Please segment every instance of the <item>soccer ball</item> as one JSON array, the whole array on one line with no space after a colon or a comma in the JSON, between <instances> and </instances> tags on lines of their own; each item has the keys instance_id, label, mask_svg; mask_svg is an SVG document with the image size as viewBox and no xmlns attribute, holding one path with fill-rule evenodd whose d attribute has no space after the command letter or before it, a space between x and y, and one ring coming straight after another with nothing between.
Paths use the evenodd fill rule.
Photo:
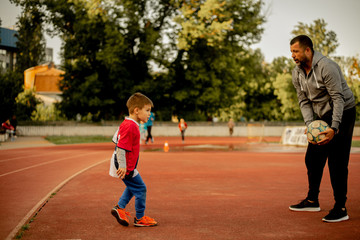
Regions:
<instances>
[{"instance_id":1,"label":"soccer ball","mask_svg":"<svg viewBox=\"0 0 360 240\"><path fill-rule=\"evenodd\" d=\"M324 134L318 134L321 132L325 131L330 126L324 121L320 120L316 120L312 122L311 122L308 127L307 130L307 137L309 141L318 142L322 140L325 136Z\"/></svg>"}]
</instances>

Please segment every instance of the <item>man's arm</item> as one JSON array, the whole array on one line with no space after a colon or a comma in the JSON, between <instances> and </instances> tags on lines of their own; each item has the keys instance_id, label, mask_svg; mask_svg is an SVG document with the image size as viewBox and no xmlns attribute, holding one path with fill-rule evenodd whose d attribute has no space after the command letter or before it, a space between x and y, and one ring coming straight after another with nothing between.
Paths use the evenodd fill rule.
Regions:
<instances>
[{"instance_id":1,"label":"man's arm","mask_svg":"<svg viewBox=\"0 0 360 240\"><path fill-rule=\"evenodd\" d=\"M296 71L293 71L292 74L292 82L297 94L298 101L301 112L306 126L307 126L313 121L314 117L313 108L312 110L312 105L311 101L310 101L302 90L302 86L300 85L300 81L299 76Z\"/></svg>"},{"instance_id":2,"label":"man's arm","mask_svg":"<svg viewBox=\"0 0 360 240\"><path fill-rule=\"evenodd\" d=\"M324 82L327 90L331 98L333 106L333 111L331 127L337 129L339 129L339 125L340 125L343 113L344 108L345 100L342 87L342 76L340 70L335 63L331 63L333 64L329 64L325 65L323 71L325 76L324 77Z\"/></svg>"}]
</instances>

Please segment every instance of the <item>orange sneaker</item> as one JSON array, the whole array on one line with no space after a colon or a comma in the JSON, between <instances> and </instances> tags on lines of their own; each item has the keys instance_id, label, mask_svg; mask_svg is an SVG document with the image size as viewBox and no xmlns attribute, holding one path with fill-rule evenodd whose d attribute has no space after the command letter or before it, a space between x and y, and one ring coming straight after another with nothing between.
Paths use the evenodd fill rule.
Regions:
<instances>
[{"instance_id":1,"label":"orange sneaker","mask_svg":"<svg viewBox=\"0 0 360 240\"><path fill-rule=\"evenodd\" d=\"M134 219L134 226L141 227L148 227L157 226L157 222L152 218L145 216L139 219L135 218Z\"/></svg>"},{"instance_id":2,"label":"orange sneaker","mask_svg":"<svg viewBox=\"0 0 360 240\"><path fill-rule=\"evenodd\" d=\"M117 220L121 225L127 226L129 225L129 221L127 217L128 215L130 218L130 213L125 211L124 209L119 208L119 206L118 205L113 208L112 207L111 213Z\"/></svg>"}]
</instances>

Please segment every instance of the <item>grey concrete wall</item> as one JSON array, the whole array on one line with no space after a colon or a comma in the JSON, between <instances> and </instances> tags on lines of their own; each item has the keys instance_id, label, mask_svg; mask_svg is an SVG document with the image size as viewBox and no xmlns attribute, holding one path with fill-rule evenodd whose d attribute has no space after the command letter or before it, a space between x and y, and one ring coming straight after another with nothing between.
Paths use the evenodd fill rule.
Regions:
<instances>
[{"instance_id":1,"label":"grey concrete wall","mask_svg":"<svg viewBox=\"0 0 360 240\"><path fill-rule=\"evenodd\" d=\"M119 126L72 126L18 126L21 135L26 136L86 136L93 135L112 136ZM267 137L274 136L281 136L286 126L249 126L251 127L245 126L235 126L233 136L247 137L250 136L263 136ZM186 136L229 136L229 131L226 125L196 125L194 126L189 126L186 132ZM165 125L155 125L152 129L152 134L155 136L179 136L180 134L177 124L169 124ZM354 136L360 136L360 126L355 127Z\"/></svg>"}]
</instances>

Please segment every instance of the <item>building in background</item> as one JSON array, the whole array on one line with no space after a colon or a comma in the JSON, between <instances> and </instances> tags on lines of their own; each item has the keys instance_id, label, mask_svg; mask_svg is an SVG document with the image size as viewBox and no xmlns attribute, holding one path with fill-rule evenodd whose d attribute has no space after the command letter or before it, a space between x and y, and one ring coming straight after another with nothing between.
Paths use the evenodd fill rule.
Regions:
<instances>
[{"instance_id":1,"label":"building in background","mask_svg":"<svg viewBox=\"0 0 360 240\"><path fill-rule=\"evenodd\" d=\"M59 83L63 77L64 71L55 68L53 63L45 64L36 66L28 69L24 71L24 85L25 89L35 89L36 93L36 97L41 99L45 105L49 105L56 102L60 102L62 100L61 95L62 93L59 88Z\"/></svg>"},{"instance_id":2,"label":"building in background","mask_svg":"<svg viewBox=\"0 0 360 240\"><path fill-rule=\"evenodd\" d=\"M64 71L55 68L53 61L53 48L45 48L45 58L43 64L36 66L30 68L24 71L24 89L35 89L36 93L36 97L43 101L45 105L49 105L55 102L61 101L61 92L59 88L59 82L62 78ZM16 65L16 58L18 50L16 45L17 39L16 35L17 31L10 29L0 27L0 72L10 70L14 70Z\"/></svg>"},{"instance_id":3,"label":"building in background","mask_svg":"<svg viewBox=\"0 0 360 240\"><path fill-rule=\"evenodd\" d=\"M0 71L14 70L16 63L16 58L18 50L17 45L16 47L17 37L16 38L17 31L15 30L0 27ZM46 48L45 51L45 57L44 62L48 63L53 62L53 49L51 48Z\"/></svg>"},{"instance_id":4,"label":"building in background","mask_svg":"<svg viewBox=\"0 0 360 240\"><path fill-rule=\"evenodd\" d=\"M16 45L17 39L15 35L17 31L5 28L0 27L0 69L1 71L10 69L13 70L15 66L16 62L16 54L18 51L18 49Z\"/></svg>"}]
</instances>

